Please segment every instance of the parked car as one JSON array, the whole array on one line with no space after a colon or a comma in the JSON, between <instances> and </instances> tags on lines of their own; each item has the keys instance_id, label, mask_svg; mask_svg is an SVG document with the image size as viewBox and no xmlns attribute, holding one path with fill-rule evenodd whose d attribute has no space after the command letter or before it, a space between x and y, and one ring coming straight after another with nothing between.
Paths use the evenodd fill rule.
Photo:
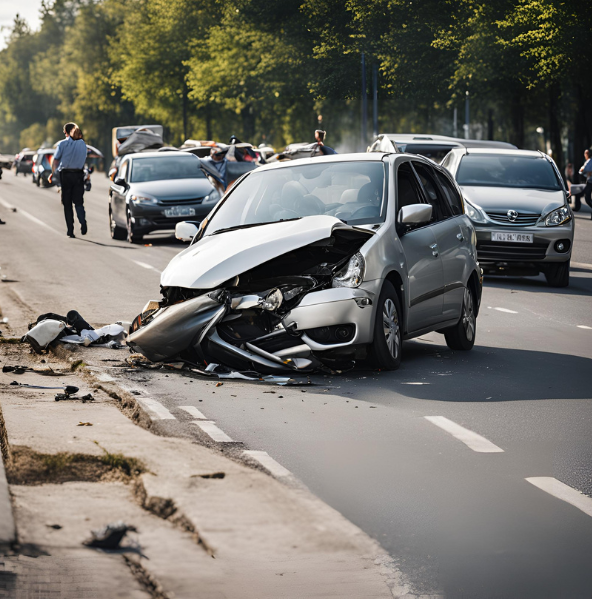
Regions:
<instances>
[{"instance_id":1,"label":"parked car","mask_svg":"<svg viewBox=\"0 0 592 599\"><path fill-rule=\"evenodd\" d=\"M35 152L28 148L24 148L19 154L17 154L14 161L15 175L21 173L25 175L32 173L33 159Z\"/></svg>"},{"instance_id":2,"label":"parked car","mask_svg":"<svg viewBox=\"0 0 592 599\"><path fill-rule=\"evenodd\" d=\"M145 152L123 156L109 192L109 216L111 235L113 239L126 239L132 243L140 243L145 235L153 231L174 230L176 223L189 218L199 222L210 212L220 198L219 192L214 189L201 170L199 159L191 154L177 151L168 152Z\"/></svg>"},{"instance_id":3,"label":"parked car","mask_svg":"<svg viewBox=\"0 0 592 599\"><path fill-rule=\"evenodd\" d=\"M52 163L55 150L53 149L39 149L33 158L32 177L32 182L38 186L49 187L55 185L56 181L49 182L49 177L52 172Z\"/></svg>"},{"instance_id":4,"label":"parked car","mask_svg":"<svg viewBox=\"0 0 592 599\"><path fill-rule=\"evenodd\" d=\"M437 163L441 162L452 148L482 148L486 147L500 149L512 149L517 147L509 143L496 141L463 139L437 135L399 134L380 134L368 149L368 152L403 152L422 155Z\"/></svg>"},{"instance_id":5,"label":"parked car","mask_svg":"<svg viewBox=\"0 0 592 599\"><path fill-rule=\"evenodd\" d=\"M168 360L180 354L200 365L215 363L234 369L267 372L311 370L322 364L335 367L369 355L381 369L397 369L401 362L402 341L433 331L442 332L451 348L467 351L473 347L481 295L481 273L476 259L475 230L464 211L460 191L447 171L418 155L365 153L323 157L266 165L242 177L200 226L186 222L177 224L177 236L193 243L172 260L161 276L162 299L150 301L131 327L128 345L153 361Z\"/></svg>"},{"instance_id":6,"label":"parked car","mask_svg":"<svg viewBox=\"0 0 592 599\"><path fill-rule=\"evenodd\" d=\"M477 248L479 261L485 272L496 274L533 275L544 274L549 285L556 287L568 287L570 262L574 235L573 215L568 202L568 193L554 161L543 152L520 150L470 149L453 149L441 163L455 177L463 192L466 212L473 222L477 235Z\"/></svg>"}]
</instances>

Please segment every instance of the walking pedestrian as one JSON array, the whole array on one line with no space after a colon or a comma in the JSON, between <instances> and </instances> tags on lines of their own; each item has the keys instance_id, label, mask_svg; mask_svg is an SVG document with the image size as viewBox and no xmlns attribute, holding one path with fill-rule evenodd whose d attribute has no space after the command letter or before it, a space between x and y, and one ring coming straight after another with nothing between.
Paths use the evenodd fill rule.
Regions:
<instances>
[{"instance_id":1,"label":"walking pedestrian","mask_svg":"<svg viewBox=\"0 0 592 599\"><path fill-rule=\"evenodd\" d=\"M584 154L586 161L579 171L580 174L586 177L586 185L584 191L584 195L586 203L592 208L592 150L586 149Z\"/></svg>"},{"instance_id":2,"label":"walking pedestrian","mask_svg":"<svg viewBox=\"0 0 592 599\"><path fill-rule=\"evenodd\" d=\"M61 187L62 201L67 228L67 236L74 239L74 222L73 205L80 223L82 236L87 233L87 224L83 202L84 186L84 167L87 156L87 147L79 127L74 123L70 122L63 127L66 138L58 143L54 156L52 167L52 178L57 173L60 179Z\"/></svg>"}]
</instances>

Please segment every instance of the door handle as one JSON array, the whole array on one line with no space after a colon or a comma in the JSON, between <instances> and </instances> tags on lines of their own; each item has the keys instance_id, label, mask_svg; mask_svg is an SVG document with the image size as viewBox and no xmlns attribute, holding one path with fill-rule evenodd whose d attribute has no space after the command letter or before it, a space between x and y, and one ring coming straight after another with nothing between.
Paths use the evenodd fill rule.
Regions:
<instances>
[{"instance_id":1,"label":"door handle","mask_svg":"<svg viewBox=\"0 0 592 599\"><path fill-rule=\"evenodd\" d=\"M462 233L463 232L456 234L457 239L462 242L463 240L464 242L464 237Z\"/></svg>"},{"instance_id":2,"label":"door handle","mask_svg":"<svg viewBox=\"0 0 592 599\"><path fill-rule=\"evenodd\" d=\"M432 255L435 257L439 257L438 244L436 243L429 246L432 251Z\"/></svg>"}]
</instances>

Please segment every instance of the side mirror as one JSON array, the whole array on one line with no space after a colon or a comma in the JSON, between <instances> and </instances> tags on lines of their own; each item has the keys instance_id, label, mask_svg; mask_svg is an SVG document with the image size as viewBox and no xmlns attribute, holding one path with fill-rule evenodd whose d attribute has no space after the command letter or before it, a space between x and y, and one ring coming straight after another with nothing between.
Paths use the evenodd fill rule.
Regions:
<instances>
[{"instance_id":1,"label":"side mirror","mask_svg":"<svg viewBox=\"0 0 592 599\"><path fill-rule=\"evenodd\" d=\"M127 184L125 180L121 178L114 180L114 184L122 187L127 188Z\"/></svg>"},{"instance_id":2,"label":"side mirror","mask_svg":"<svg viewBox=\"0 0 592 599\"><path fill-rule=\"evenodd\" d=\"M416 225L429 222L432 216L432 206L428 204L413 204L411 205L403 206L400 210L398 216L398 223L405 225Z\"/></svg>"},{"instance_id":3,"label":"side mirror","mask_svg":"<svg viewBox=\"0 0 592 599\"><path fill-rule=\"evenodd\" d=\"M187 221L183 221L176 224L175 230L175 234L176 238L182 241L190 242L198 232L198 228L196 224Z\"/></svg>"},{"instance_id":4,"label":"side mirror","mask_svg":"<svg viewBox=\"0 0 592 599\"><path fill-rule=\"evenodd\" d=\"M110 169L108 175L111 181L114 181L116 175L118 170L116 167L114 167Z\"/></svg>"}]
</instances>

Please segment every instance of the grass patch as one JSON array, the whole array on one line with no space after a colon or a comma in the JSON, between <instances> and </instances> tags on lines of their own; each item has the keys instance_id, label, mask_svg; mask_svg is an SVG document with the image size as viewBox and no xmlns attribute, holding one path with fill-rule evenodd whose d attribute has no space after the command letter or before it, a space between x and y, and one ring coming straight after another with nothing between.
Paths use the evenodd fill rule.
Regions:
<instances>
[{"instance_id":1,"label":"grass patch","mask_svg":"<svg viewBox=\"0 0 592 599\"><path fill-rule=\"evenodd\" d=\"M121 454L112 454L103 450L106 454L98 456L84 454L61 452L54 454L42 454L24 446L12 446L11 451L11 456L6 468L7 477L9 484L18 485L37 485L51 483L60 483L76 481L90 482L109 481L118 481L129 482L146 470L141 462L134 458L129 458Z\"/></svg>"}]
</instances>

